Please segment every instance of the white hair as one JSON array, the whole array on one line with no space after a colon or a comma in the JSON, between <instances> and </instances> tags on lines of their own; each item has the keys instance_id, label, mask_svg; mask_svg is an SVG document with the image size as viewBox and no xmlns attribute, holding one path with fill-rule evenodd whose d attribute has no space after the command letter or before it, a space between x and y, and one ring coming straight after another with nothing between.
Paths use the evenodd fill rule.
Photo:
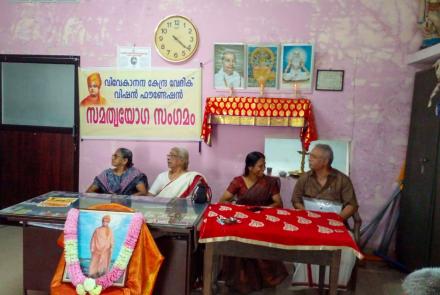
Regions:
<instances>
[{"instance_id":1,"label":"white hair","mask_svg":"<svg viewBox=\"0 0 440 295\"><path fill-rule=\"evenodd\" d=\"M329 145L325 144L316 144L314 148L320 149L320 150L324 152L325 155L327 160L328 160L328 166L330 167L333 161L334 157L333 151L331 147Z\"/></svg>"},{"instance_id":2,"label":"white hair","mask_svg":"<svg viewBox=\"0 0 440 295\"><path fill-rule=\"evenodd\" d=\"M188 151L184 148L178 147L173 147L171 150L176 152L177 156L181 159L182 159L183 163L183 169L186 170L188 169L189 161L189 155Z\"/></svg>"}]
</instances>

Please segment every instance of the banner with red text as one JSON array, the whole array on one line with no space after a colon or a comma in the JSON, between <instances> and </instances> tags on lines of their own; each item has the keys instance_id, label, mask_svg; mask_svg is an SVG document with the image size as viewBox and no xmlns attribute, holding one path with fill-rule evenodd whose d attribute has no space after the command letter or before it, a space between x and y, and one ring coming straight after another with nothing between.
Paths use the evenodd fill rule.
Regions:
<instances>
[{"instance_id":1,"label":"banner with red text","mask_svg":"<svg viewBox=\"0 0 440 295\"><path fill-rule=\"evenodd\" d=\"M196 141L200 140L201 122L201 69L155 69L147 70L89 69L81 68L79 72L80 124L81 138L152 140L183 140Z\"/></svg>"}]
</instances>

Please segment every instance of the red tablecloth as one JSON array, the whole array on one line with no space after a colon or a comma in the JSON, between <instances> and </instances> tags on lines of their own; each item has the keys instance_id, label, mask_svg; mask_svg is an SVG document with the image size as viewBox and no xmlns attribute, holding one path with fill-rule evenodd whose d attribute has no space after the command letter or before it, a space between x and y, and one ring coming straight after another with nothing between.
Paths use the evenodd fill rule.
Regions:
<instances>
[{"instance_id":1,"label":"red tablecloth","mask_svg":"<svg viewBox=\"0 0 440 295\"><path fill-rule=\"evenodd\" d=\"M205 243L223 241L234 241L289 250L330 250L348 248L359 258L363 257L357 245L344 225L341 217L337 214L311 211L260 207L260 211L252 212L255 207L226 204L213 204L205 212L201 228L199 243ZM221 218L235 218L236 223L222 224Z\"/></svg>"}]
</instances>

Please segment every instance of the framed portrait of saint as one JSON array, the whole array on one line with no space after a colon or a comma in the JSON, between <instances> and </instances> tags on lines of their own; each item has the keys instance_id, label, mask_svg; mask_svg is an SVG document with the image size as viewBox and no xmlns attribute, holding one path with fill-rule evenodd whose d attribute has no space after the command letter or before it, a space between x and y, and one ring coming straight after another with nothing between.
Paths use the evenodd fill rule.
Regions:
<instances>
[{"instance_id":1,"label":"framed portrait of saint","mask_svg":"<svg viewBox=\"0 0 440 295\"><path fill-rule=\"evenodd\" d=\"M219 89L244 89L246 85L245 77L244 73L246 66L245 49L245 45L241 43L232 44L218 43L214 45L214 88Z\"/></svg>"},{"instance_id":2,"label":"framed portrait of saint","mask_svg":"<svg viewBox=\"0 0 440 295\"><path fill-rule=\"evenodd\" d=\"M127 212L99 211L91 210L80 210L78 221L77 237L78 241L78 256L82 272L87 277L98 278L111 271L114 263L118 257L121 249L126 238L131 221L133 217L133 213ZM123 287L125 282L125 272L113 285ZM67 282L71 282L67 269L65 268L62 281Z\"/></svg>"},{"instance_id":3,"label":"framed portrait of saint","mask_svg":"<svg viewBox=\"0 0 440 295\"><path fill-rule=\"evenodd\" d=\"M278 44L249 44L247 47L247 58L248 62L247 71L247 84L249 88L255 88L263 86L265 88L278 88L278 72L279 48Z\"/></svg>"},{"instance_id":4,"label":"framed portrait of saint","mask_svg":"<svg viewBox=\"0 0 440 295\"><path fill-rule=\"evenodd\" d=\"M282 60L281 62L282 72L280 76L280 88L288 88L308 91L312 91L312 84L314 69L314 46L311 44L282 44Z\"/></svg>"}]
</instances>

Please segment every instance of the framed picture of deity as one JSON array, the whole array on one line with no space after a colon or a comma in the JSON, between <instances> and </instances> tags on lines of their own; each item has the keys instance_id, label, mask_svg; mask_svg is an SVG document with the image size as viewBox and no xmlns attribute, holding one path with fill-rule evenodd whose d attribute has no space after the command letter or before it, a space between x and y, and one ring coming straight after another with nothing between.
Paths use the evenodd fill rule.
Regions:
<instances>
[{"instance_id":1,"label":"framed picture of deity","mask_svg":"<svg viewBox=\"0 0 440 295\"><path fill-rule=\"evenodd\" d=\"M219 89L244 89L246 86L245 75L244 73L246 68L245 45L241 43L232 44L218 43L214 45L214 88Z\"/></svg>"},{"instance_id":2,"label":"framed picture of deity","mask_svg":"<svg viewBox=\"0 0 440 295\"><path fill-rule=\"evenodd\" d=\"M278 83L279 45L277 44L249 44L247 47L247 58L248 62L247 71L247 86L250 88L278 88Z\"/></svg>"},{"instance_id":3,"label":"framed picture of deity","mask_svg":"<svg viewBox=\"0 0 440 295\"><path fill-rule=\"evenodd\" d=\"M113 271L113 263L117 260L126 238L133 217L133 213L127 212L100 211L92 210L80 210L77 227L77 254L81 270L84 275L95 279L103 276ZM126 273L124 272L113 284L113 286L124 287ZM69 273L65 267L63 278L63 282L70 282L71 280Z\"/></svg>"},{"instance_id":4,"label":"framed picture of deity","mask_svg":"<svg viewBox=\"0 0 440 295\"><path fill-rule=\"evenodd\" d=\"M311 44L283 44L281 51L282 51L281 56L282 56L281 63L282 72L280 76L280 88L289 88L295 91L297 90L312 91L312 84L314 69L314 46Z\"/></svg>"}]
</instances>

